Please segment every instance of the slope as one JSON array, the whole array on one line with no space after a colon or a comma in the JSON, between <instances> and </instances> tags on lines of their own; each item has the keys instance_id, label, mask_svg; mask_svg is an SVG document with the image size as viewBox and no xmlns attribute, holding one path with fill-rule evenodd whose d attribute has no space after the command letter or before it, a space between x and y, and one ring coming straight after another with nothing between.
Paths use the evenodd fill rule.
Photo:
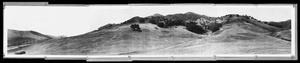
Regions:
<instances>
[{"instance_id":1,"label":"slope","mask_svg":"<svg viewBox=\"0 0 300 63\"><path fill-rule=\"evenodd\" d=\"M187 41L195 40L201 38L202 38L202 36L188 31L183 28L185 27L179 26L176 28L172 29L168 29L160 28L155 25L151 24L140 24L140 26L142 30L142 32L132 31L129 25L118 26L108 30L97 31L89 33L82 35L60 39L55 39L44 41L24 49L29 54L40 54L69 55L112 55L127 54L131 52L143 51L148 50L153 50L168 47L177 44L183 43ZM36 50L39 49L39 51Z\"/></svg>"},{"instance_id":2,"label":"slope","mask_svg":"<svg viewBox=\"0 0 300 63\"><path fill-rule=\"evenodd\" d=\"M7 39L8 37L8 46L13 46L20 45L25 43L34 41L38 40L51 39L51 37L34 31L21 31L9 29L8 30L7 34L8 33Z\"/></svg>"},{"instance_id":3,"label":"slope","mask_svg":"<svg viewBox=\"0 0 300 63\"><path fill-rule=\"evenodd\" d=\"M247 28L242 28L252 26L251 24L243 23L232 23L230 24L226 24L228 25L221 28L223 28L219 34L204 38L176 45L166 48L158 50L154 50L150 52L141 53L139 54L134 54L137 55L186 55L198 55L217 54L290 54L291 43L287 41L275 38L266 34L268 30L263 30L262 28L256 27L254 28L258 29L262 29L262 31L251 31L251 29Z\"/></svg>"}]
</instances>

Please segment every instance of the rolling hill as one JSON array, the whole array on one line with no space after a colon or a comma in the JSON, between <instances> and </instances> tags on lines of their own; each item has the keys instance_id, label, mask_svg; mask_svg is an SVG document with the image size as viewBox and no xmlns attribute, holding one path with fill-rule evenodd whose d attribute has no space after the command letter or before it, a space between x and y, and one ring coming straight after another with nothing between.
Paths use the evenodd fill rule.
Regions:
<instances>
[{"instance_id":1,"label":"rolling hill","mask_svg":"<svg viewBox=\"0 0 300 63\"><path fill-rule=\"evenodd\" d=\"M35 31L22 31L10 29L9 28L7 33L8 33L7 39L8 37L8 46L11 46L20 45L24 43L31 42L38 40L51 39L55 37L53 36L45 35Z\"/></svg>"},{"instance_id":2,"label":"rolling hill","mask_svg":"<svg viewBox=\"0 0 300 63\"><path fill-rule=\"evenodd\" d=\"M145 17L139 17L137 16L130 19L119 24L109 24L101 27L97 30L92 31L81 35L57 39L53 39L40 41L29 46L21 49L22 50L26 51L26 54L31 55L95 55L163 55L190 55L213 54L291 54L291 43L285 38L290 36L291 31L282 31L287 29L285 29L267 24L263 22L259 21L248 16L238 15L232 14L220 17L209 17L204 15L200 15L192 12L186 13L169 15L165 16L161 15L156 15ZM141 32L135 31L131 28L132 24L138 24Z\"/></svg>"},{"instance_id":3,"label":"rolling hill","mask_svg":"<svg viewBox=\"0 0 300 63\"><path fill-rule=\"evenodd\" d=\"M7 34L8 33L7 37L8 41L7 39L7 45L8 49L7 49L9 53L14 52L15 52L22 49L22 48L30 46L32 44L47 40L54 39L64 38L66 36L55 36L47 35L34 31L30 30L28 31L24 31L18 30L8 29L8 30Z\"/></svg>"}]
</instances>

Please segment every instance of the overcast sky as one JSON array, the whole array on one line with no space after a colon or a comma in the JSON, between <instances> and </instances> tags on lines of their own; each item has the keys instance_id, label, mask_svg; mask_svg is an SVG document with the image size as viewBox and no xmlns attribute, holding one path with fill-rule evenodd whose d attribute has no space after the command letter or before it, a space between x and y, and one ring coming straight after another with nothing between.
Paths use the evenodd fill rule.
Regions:
<instances>
[{"instance_id":1,"label":"overcast sky","mask_svg":"<svg viewBox=\"0 0 300 63\"><path fill-rule=\"evenodd\" d=\"M120 23L125 21L135 16L139 16L144 17L152 15L158 13L163 15L180 13L193 12L198 14L210 16L215 17L223 16L227 14L232 14L249 15L257 19L264 21L282 21L290 19L295 14L292 14L293 6L257 6L259 7L251 6L219 6L191 5L173 5L151 6L140 6L118 5L93 5L88 7L80 6L6 6L4 10L4 23L5 27L9 29L24 30L33 30L45 34L56 36L62 35L69 36L73 36L83 34L95 30L101 26L110 23Z\"/></svg>"}]
</instances>

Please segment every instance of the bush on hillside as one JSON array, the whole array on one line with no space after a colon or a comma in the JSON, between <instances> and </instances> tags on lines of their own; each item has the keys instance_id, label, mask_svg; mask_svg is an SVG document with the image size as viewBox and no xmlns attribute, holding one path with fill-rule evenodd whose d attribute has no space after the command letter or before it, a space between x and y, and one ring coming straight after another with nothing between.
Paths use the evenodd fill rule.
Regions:
<instances>
[{"instance_id":1,"label":"bush on hillside","mask_svg":"<svg viewBox=\"0 0 300 63\"><path fill-rule=\"evenodd\" d=\"M208 30L211 30L213 32L220 30L220 29L222 26L222 24L218 23L213 23L209 25L208 26Z\"/></svg>"},{"instance_id":2,"label":"bush on hillside","mask_svg":"<svg viewBox=\"0 0 300 63\"><path fill-rule=\"evenodd\" d=\"M160 21L167 21L168 20L165 16L158 14L156 14L152 16L146 17L148 21L149 19L149 23L156 24Z\"/></svg>"},{"instance_id":3,"label":"bush on hillside","mask_svg":"<svg viewBox=\"0 0 300 63\"><path fill-rule=\"evenodd\" d=\"M163 21L159 21L157 24L157 26L164 28L166 28L167 27L165 22Z\"/></svg>"},{"instance_id":4,"label":"bush on hillside","mask_svg":"<svg viewBox=\"0 0 300 63\"><path fill-rule=\"evenodd\" d=\"M130 28L134 31L138 31L141 32L142 31L138 24L131 24Z\"/></svg>"},{"instance_id":5,"label":"bush on hillside","mask_svg":"<svg viewBox=\"0 0 300 63\"><path fill-rule=\"evenodd\" d=\"M208 32L204 29L202 29L204 28L196 24L198 23L195 22L188 22L190 23L186 23L186 29L190 31L198 34L202 34Z\"/></svg>"}]
</instances>

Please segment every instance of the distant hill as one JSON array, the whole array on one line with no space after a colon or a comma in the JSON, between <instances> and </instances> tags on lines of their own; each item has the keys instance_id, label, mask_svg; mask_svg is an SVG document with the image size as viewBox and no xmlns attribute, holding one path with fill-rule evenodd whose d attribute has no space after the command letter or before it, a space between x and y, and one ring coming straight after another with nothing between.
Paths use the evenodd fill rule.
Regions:
<instances>
[{"instance_id":1,"label":"distant hill","mask_svg":"<svg viewBox=\"0 0 300 63\"><path fill-rule=\"evenodd\" d=\"M287 29L291 29L291 20L286 20L288 21L275 22L266 22L266 24L280 28Z\"/></svg>"},{"instance_id":2,"label":"distant hill","mask_svg":"<svg viewBox=\"0 0 300 63\"><path fill-rule=\"evenodd\" d=\"M289 40L285 40L291 36L291 31L285 31L287 27L280 27L268 24L266 22L258 20L250 16L245 15L231 14L219 17L209 17L204 15L200 15L192 12L186 12L188 13L172 14L164 16L159 14L155 14L150 16L145 17L141 17L137 16L118 24L108 24L98 28L98 29L88 33L80 35L58 39L53 39L41 41L23 49L28 53L25 54L34 55L46 54L55 55L154 55L169 55L167 54L176 55L186 55L217 54L287 54L292 53L290 49L291 44ZM135 31L134 28L138 25L137 29L139 29L142 31Z\"/></svg>"},{"instance_id":3,"label":"distant hill","mask_svg":"<svg viewBox=\"0 0 300 63\"><path fill-rule=\"evenodd\" d=\"M8 33L7 39L8 37L8 46L12 46L19 45L26 43L27 43L39 40L52 39L55 37L53 36L45 35L35 31L22 31L10 29L9 28L7 33Z\"/></svg>"}]
</instances>

